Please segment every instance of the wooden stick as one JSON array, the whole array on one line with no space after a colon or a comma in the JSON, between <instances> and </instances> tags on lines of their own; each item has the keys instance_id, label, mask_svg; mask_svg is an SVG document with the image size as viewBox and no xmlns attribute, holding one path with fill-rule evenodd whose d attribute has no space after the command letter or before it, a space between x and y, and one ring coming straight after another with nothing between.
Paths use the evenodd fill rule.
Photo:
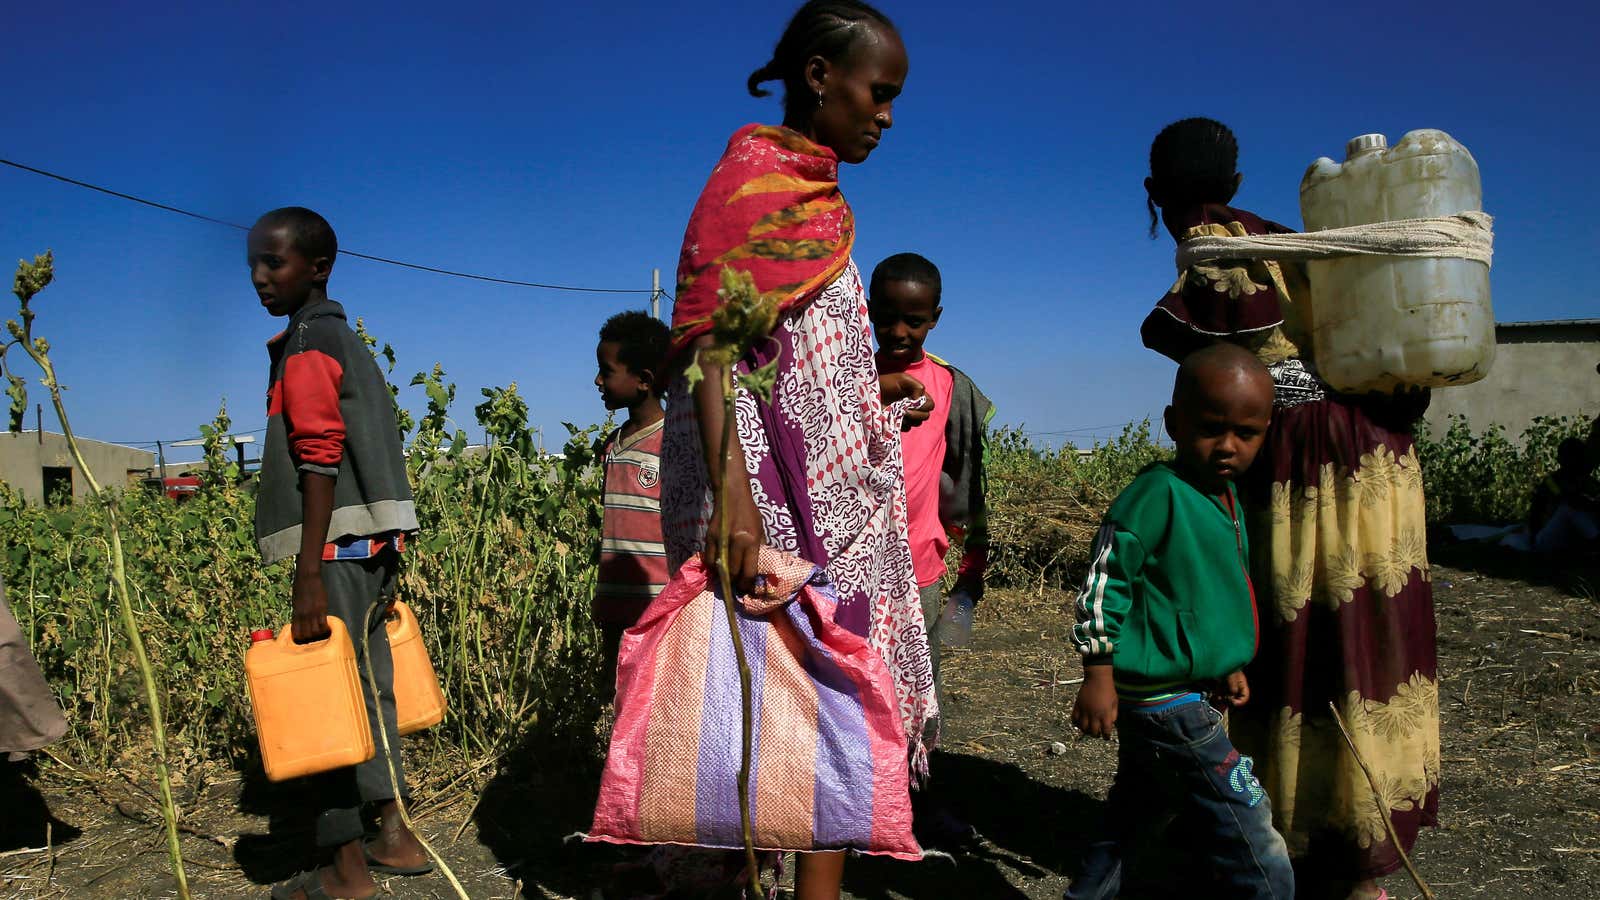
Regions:
<instances>
[{"instance_id":1,"label":"wooden stick","mask_svg":"<svg viewBox=\"0 0 1600 900\"><path fill-rule=\"evenodd\" d=\"M393 757L400 752L400 747L394 747L392 753L380 702L381 698L370 654L370 634L374 615L379 618L379 627L383 627L380 609L384 603L384 598L380 597L369 608L362 626L362 653L366 679L375 704L380 708L375 718L378 725L378 735L396 805L402 820L424 849L437 865L461 900L471 900L452 870L422 834L409 815L398 780Z\"/></svg>"},{"instance_id":2,"label":"wooden stick","mask_svg":"<svg viewBox=\"0 0 1600 900\"><path fill-rule=\"evenodd\" d=\"M1400 842L1391 821L1388 809L1373 773L1357 749L1352 737L1338 709L1333 701L1329 701L1329 708L1345 742L1357 763L1365 774L1381 819L1390 840L1394 845L1406 870L1421 892L1424 900L1436 900L1434 893L1415 867Z\"/></svg>"},{"instance_id":3,"label":"wooden stick","mask_svg":"<svg viewBox=\"0 0 1600 900\"><path fill-rule=\"evenodd\" d=\"M21 302L21 326L12 331L16 343L43 373L42 382L50 394L70 456L83 476L92 498L102 506L111 553L110 579L118 604L124 631L139 671L152 724L152 738L162 813L166 831L167 849L180 900L189 900L190 894L179 837L178 813L172 791L168 765L167 739L158 683L136 620L129 589L115 502L102 487L87 464L71 425L62 397L62 389L49 354L49 342L32 335L33 311L28 307L29 300L51 280L53 258L48 253L31 265L20 263L15 292ZM37 276L41 271L44 279L31 289L25 285L25 275Z\"/></svg>"},{"instance_id":4,"label":"wooden stick","mask_svg":"<svg viewBox=\"0 0 1600 900\"><path fill-rule=\"evenodd\" d=\"M753 744L752 726L753 722L751 676L739 628L731 578L728 567L730 544L730 526L727 503L729 480L734 477L745 477L745 472L729 473L729 468L736 416L734 387L731 362L722 367L724 415L720 453L722 473L718 504L722 514L719 521L717 554L719 575L723 593L723 602L734 648L740 683L742 717L740 766L737 781L742 836L750 882L751 900L761 900L766 896L761 883L759 868L754 848L749 806L749 781Z\"/></svg>"}]
</instances>

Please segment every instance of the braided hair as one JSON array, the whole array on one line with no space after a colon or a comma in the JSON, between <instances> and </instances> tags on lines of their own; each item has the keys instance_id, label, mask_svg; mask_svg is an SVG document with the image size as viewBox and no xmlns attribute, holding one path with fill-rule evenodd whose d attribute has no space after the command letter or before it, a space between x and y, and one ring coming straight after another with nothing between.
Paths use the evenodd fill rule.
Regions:
<instances>
[{"instance_id":1,"label":"braided hair","mask_svg":"<svg viewBox=\"0 0 1600 900\"><path fill-rule=\"evenodd\" d=\"M1150 169L1153 193L1162 195L1164 206L1180 207L1230 201L1236 189L1238 147L1235 136L1227 126L1211 118L1195 117L1180 120L1167 125L1156 137L1150 148ZM1158 221L1155 199L1147 197L1151 237L1155 238Z\"/></svg>"},{"instance_id":2,"label":"braided hair","mask_svg":"<svg viewBox=\"0 0 1600 900\"><path fill-rule=\"evenodd\" d=\"M771 93L760 86L766 82L780 80L785 84L785 118L793 118L805 109L811 95L804 76L807 60L819 56L832 62L841 61L858 40L874 25L891 31L895 28L886 15L861 0L809 0L797 10L782 34L769 61L751 73L747 81L747 89L753 97L767 97Z\"/></svg>"}]
</instances>

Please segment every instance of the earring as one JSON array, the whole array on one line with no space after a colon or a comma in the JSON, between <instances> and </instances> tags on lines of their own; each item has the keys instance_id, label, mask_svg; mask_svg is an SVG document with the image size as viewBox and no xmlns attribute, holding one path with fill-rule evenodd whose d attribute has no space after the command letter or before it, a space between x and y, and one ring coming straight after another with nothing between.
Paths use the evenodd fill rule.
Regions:
<instances>
[{"instance_id":1,"label":"earring","mask_svg":"<svg viewBox=\"0 0 1600 900\"><path fill-rule=\"evenodd\" d=\"M819 109L822 108L823 104L824 97L823 92L819 90L817 93L817 105Z\"/></svg>"}]
</instances>

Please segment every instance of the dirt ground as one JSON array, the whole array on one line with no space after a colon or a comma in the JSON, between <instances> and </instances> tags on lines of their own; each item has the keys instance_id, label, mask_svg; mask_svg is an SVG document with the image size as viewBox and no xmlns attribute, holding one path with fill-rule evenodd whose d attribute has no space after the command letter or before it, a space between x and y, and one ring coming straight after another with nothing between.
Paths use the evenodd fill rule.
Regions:
<instances>
[{"instance_id":1,"label":"dirt ground","mask_svg":"<svg viewBox=\"0 0 1600 900\"><path fill-rule=\"evenodd\" d=\"M1600 609L1593 570L1550 572L1480 551L1443 547L1435 571L1443 719L1442 828L1423 834L1414 856L1439 897L1600 897ZM1080 668L1065 641L1069 618L1065 593L999 592L982 608L973 647L947 657L947 737L933 769L947 800L984 838L978 849L918 864L859 858L847 867L847 896L854 898L1054 898L1066 887L1079 846L1092 830L1114 765L1114 745L1076 739L1068 718ZM566 764L508 764L490 777L471 771L422 795L417 818L473 898L586 897L618 857L618 850L572 842L567 836L587 826L598 768L594 759ZM43 772L19 781L15 765L0 797L0 897L168 897L176 895L147 782L117 774L77 774L47 760ZM227 774L180 784L191 889L196 898L266 897L266 885L291 874L310 857L310 834L295 810L307 799L293 789ZM396 897L453 898L443 876L386 880L384 890ZM1392 898L1421 896L1403 872L1385 881Z\"/></svg>"}]
</instances>

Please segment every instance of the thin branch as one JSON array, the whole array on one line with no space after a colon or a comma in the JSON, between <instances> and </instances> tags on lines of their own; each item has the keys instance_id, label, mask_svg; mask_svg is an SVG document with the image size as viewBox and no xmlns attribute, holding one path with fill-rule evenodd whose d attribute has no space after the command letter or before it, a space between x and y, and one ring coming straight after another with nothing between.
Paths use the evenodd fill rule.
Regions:
<instances>
[{"instance_id":1,"label":"thin branch","mask_svg":"<svg viewBox=\"0 0 1600 900\"><path fill-rule=\"evenodd\" d=\"M1347 746L1366 777L1381 819L1390 840L1394 845L1406 870L1421 892L1424 900L1435 900L1435 895L1413 864L1401 843L1394 829L1387 806L1372 771L1357 749L1352 737L1338 709L1333 701L1329 701L1329 708Z\"/></svg>"},{"instance_id":2,"label":"thin branch","mask_svg":"<svg viewBox=\"0 0 1600 900\"><path fill-rule=\"evenodd\" d=\"M471 900L454 873L445 861L425 838L411 818L404 801L395 768L385 721L381 711L375 718L378 724L378 735L397 808L403 822L437 865L461 900ZM365 620L362 624L362 655L368 687L375 703L381 697L376 679L369 648L370 626L384 600L379 597L368 610Z\"/></svg>"},{"instance_id":3,"label":"thin branch","mask_svg":"<svg viewBox=\"0 0 1600 900\"><path fill-rule=\"evenodd\" d=\"M724 410L720 454L722 475L718 503L720 510L717 555L723 602L737 662L741 700L741 756L737 782L741 829L750 881L751 900L760 900L765 896L755 852L750 817L749 784L753 742L752 727L753 720L751 676L738 624L735 597L729 570L730 520L727 507L729 482L734 476L743 477L743 472L730 474L732 443L736 418L734 385L731 365L722 365L721 370Z\"/></svg>"},{"instance_id":4,"label":"thin branch","mask_svg":"<svg viewBox=\"0 0 1600 900\"><path fill-rule=\"evenodd\" d=\"M136 619L127 582L125 562L114 500L108 496L87 465L69 420L61 395L61 387L49 355L49 343L42 338L33 338L31 327L35 314L29 307L29 301L51 281L53 258L48 253L35 259L34 264L20 263L15 290L21 304L21 327L8 323L20 346L44 374L43 383L50 393L70 454L95 500L104 511L112 554L111 580L120 608L122 623L139 669L151 718L156 768L169 854L180 900L187 900L190 896L179 836L178 818L167 762L167 743L158 685Z\"/></svg>"}]
</instances>

